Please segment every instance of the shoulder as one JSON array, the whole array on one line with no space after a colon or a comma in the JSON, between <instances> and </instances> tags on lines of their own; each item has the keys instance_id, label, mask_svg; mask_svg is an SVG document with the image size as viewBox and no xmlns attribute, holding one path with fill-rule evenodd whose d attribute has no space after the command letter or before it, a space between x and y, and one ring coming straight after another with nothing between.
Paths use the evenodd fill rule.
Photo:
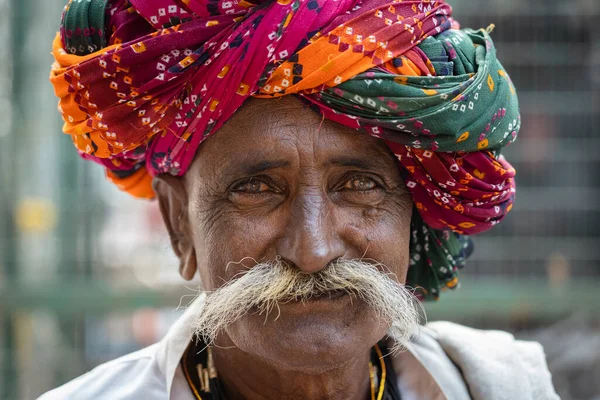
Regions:
<instances>
[{"instance_id":1,"label":"shoulder","mask_svg":"<svg viewBox=\"0 0 600 400\"><path fill-rule=\"evenodd\" d=\"M167 398L165 379L156 362L156 344L101 365L81 376L41 396L38 400L86 400L91 399L98 400L105 399L116 400L136 398L141 398L150 400Z\"/></svg>"},{"instance_id":2,"label":"shoulder","mask_svg":"<svg viewBox=\"0 0 600 400\"><path fill-rule=\"evenodd\" d=\"M513 335L507 332L494 330L484 331L444 321L428 323L423 329L422 334L435 340L443 352L460 370L471 395L473 399L509 399L514 398L525 399L559 399L554 389L550 373L547 366L545 354L542 346L536 342L516 340Z\"/></svg>"}]
</instances>

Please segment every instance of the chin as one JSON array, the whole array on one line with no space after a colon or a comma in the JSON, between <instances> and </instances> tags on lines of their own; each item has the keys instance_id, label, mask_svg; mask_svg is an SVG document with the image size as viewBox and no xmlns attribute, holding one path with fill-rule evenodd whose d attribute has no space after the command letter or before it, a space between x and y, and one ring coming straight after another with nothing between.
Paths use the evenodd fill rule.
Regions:
<instances>
[{"instance_id":1,"label":"chin","mask_svg":"<svg viewBox=\"0 0 600 400\"><path fill-rule=\"evenodd\" d=\"M262 315L248 315L230 326L227 330L228 335L236 346L241 350L280 368L311 374L317 374L343 366L368 351L376 343L385 336L390 325L374 317L365 303L355 303L335 310L321 304L292 304L280 306L280 314L276 312L266 318Z\"/></svg>"}]
</instances>

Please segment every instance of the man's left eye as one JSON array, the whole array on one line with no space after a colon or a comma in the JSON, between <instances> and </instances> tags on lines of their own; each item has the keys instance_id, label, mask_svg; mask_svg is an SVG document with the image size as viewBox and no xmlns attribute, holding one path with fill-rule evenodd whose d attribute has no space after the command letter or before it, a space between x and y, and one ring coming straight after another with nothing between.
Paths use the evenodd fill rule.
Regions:
<instances>
[{"instance_id":1,"label":"man's left eye","mask_svg":"<svg viewBox=\"0 0 600 400\"><path fill-rule=\"evenodd\" d=\"M380 186L372 179L368 177L364 176L357 176L359 177L354 177L348 180L341 188L343 190L363 191L367 191L374 190Z\"/></svg>"}]
</instances>

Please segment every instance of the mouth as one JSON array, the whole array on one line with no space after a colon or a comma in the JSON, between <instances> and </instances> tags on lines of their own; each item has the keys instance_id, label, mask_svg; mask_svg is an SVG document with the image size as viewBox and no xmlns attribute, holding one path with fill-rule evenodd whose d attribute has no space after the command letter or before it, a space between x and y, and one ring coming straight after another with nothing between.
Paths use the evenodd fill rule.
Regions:
<instances>
[{"instance_id":1,"label":"mouth","mask_svg":"<svg viewBox=\"0 0 600 400\"><path fill-rule=\"evenodd\" d=\"M295 297L284 300L280 300L277 304L278 309L284 314L295 315L303 315L317 313L340 313L342 310L355 307L351 293L345 290L330 290L330 291L314 294L308 298L304 297ZM258 311L256 308L254 311Z\"/></svg>"},{"instance_id":2,"label":"mouth","mask_svg":"<svg viewBox=\"0 0 600 400\"><path fill-rule=\"evenodd\" d=\"M337 289L339 290L334 290L321 293L311 297L308 301L315 300L327 300L327 299L331 300L339 298L344 296L348 296L350 294L345 290L341 290Z\"/></svg>"},{"instance_id":3,"label":"mouth","mask_svg":"<svg viewBox=\"0 0 600 400\"><path fill-rule=\"evenodd\" d=\"M337 289L339 290L333 290L319 293L312 295L307 298L292 298L291 302L305 303L322 302L326 302L336 300L345 297L349 296L349 292L345 290Z\"/></svg>"},{"instance_id":4,"label":"mouth","mask_svg":"<svg viewBox=\"0 0 600 400\"><path fill-rule=\"evenodd\" d=\"M278 306L282 310L294 314L298 313L303 314L307 312L330 311L334 311L339 312L339 310L348 307L348 303L352 302L350 292L343 290L333 290L311 295L309 298L301 297L297 297L279 301Z\"/></svg>"}]
</instances>

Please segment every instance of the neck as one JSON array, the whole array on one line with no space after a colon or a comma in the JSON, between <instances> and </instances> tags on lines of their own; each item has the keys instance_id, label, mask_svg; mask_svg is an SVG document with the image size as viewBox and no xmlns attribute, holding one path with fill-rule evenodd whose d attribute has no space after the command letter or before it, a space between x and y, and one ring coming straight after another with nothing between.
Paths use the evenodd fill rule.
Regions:
<instances>
[{"instance_id":1,"label":"neck","mask_svg":"<svg viewBox=\"0 0 600 400\"><path fill-rule=\"evenodd\" d=\"M308 372L289 369L274 365L265 360L244 352L233 346L230 340L220 338L218 346L212 349L215 365L228 399L232 400L245 399L249 400L282 399L296 399L300 398L338 400L364 400L370 398L370 383L368 365L371 351L361 354L345 363L322 372Z\"/></svg>"}]
</instances>

